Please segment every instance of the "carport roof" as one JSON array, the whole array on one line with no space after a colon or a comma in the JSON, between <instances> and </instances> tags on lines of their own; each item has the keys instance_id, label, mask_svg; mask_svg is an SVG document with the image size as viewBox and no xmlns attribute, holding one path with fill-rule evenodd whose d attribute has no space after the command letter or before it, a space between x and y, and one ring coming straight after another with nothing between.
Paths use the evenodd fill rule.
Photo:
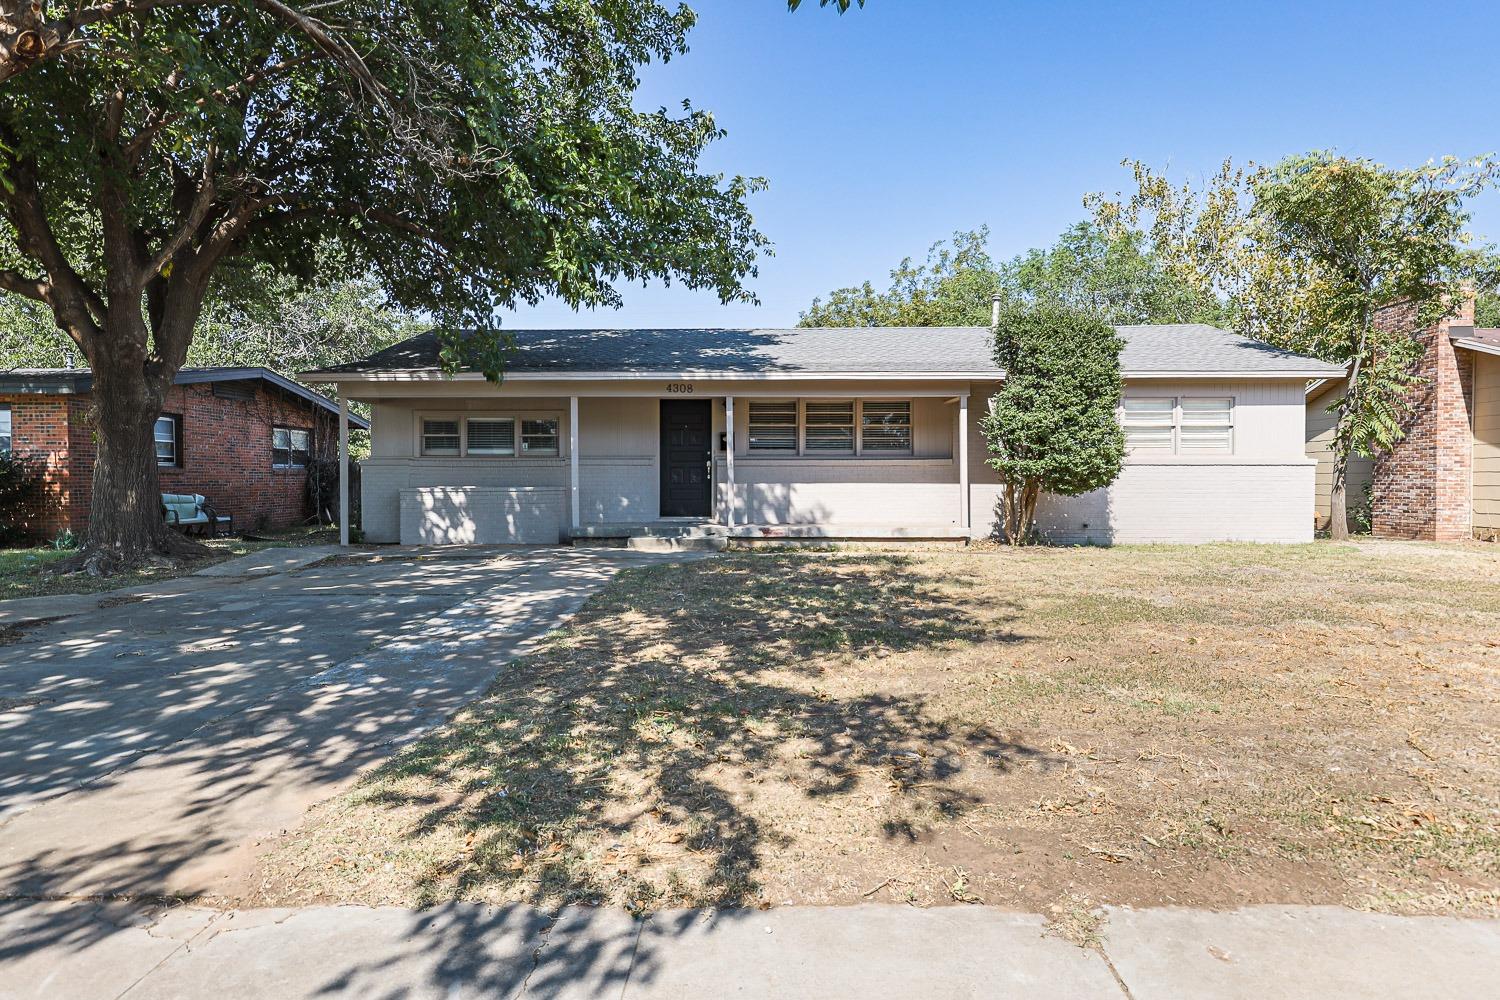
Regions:
<instances>
[{"instance_id":1,"label":"carport roof","mask_svg":"<svg viewBox=\"0 0 1500 1000\"><path fill-rule=\"evenodd\" d=\"M506 364L506 374L566 378L572 375L635 377L653 375L741 376L860 375L987 378L1001 375L991 355L991 331L985 327L860 327L769 329L742 328L510 330L516 345ZM1121 369L1130 376L1205 374L1322 377L1342 375L1344 369L1201 324L1116 327L1125 342ZM365 359L302 374L313 381L357 380L366 376L438 377L441 373L438 336L431 331L401 342Z\"/></svg>"}]
</instances>

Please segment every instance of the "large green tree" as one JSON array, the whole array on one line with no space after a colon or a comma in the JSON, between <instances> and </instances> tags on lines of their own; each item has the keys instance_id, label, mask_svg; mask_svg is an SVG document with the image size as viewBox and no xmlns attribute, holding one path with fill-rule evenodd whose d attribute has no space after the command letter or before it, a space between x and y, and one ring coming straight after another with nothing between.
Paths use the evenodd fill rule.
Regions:
<instances>
[{"instance_id":1,"label":"large green tree","mask_svg":"<svg viewBox=\"0 0 1500 1000\"><path fill-rule=\"evenodd\" d=\"M432 315L447 329L478 327L474 339L445 338L444 358L499 375L507 346L492 320L500 307L553 295L581 307L616 304L618 283L659 278L717 292L724 301L744 299L763 241L744 203L760 182L704 172L699 157L720 131L705 111L638 110L632 102L642 64L684 53L694 14L647 0L536 0L522 4L375 2L293 5L276 0L168 0L52 6L4 1L0 19L0 289L44 305L94 371L98 454L84 564L93 572L179 551L185 544L161 525L150 429L176 372L186 362L208 291L225 261L259 263L278 273L313 274L318 250L329 238L350 249L393 304Z\"/></svg>"},{"instance_id":2,"label":"large green tree","mask_svg":"<svg viewBox=\"0 0 1500 1000\"><path fill-rule=\"evenodd\" d=\"M1014 303L1057 303L1088 311L1114 324L1219 321L1223 311L1217 300L1182 280L1149 251L1142 233L1119 227L1108 231L1086 221L1066 229L1051 247L1034 249L1003 262L996 262L987 249L989 230L959 231L948 241L935 242L921 265L907 257L890 275L890 286L881 292L869 282L833 291L826 300L819 298L799 317L801 326L903 326L982 325L988 323L994 294Z\"/></svg>"},{"instance_id":3,"label":"large green tree","mask_svg":"<svg viewBox=\"0 0 1500 1000\"><path fill-rule=\"evenodd\" d=\"M1452 308L1469 289L1492 280L1492 258L1471 244L1468 204L1495 179L1498 164L1490 158L1462 161L1450 157L1415 168L1391 168L1368 160L1319 151L1287 158L1271 167L1225 165L1202 186L1175 186L1141 163L1131 163L1138 190L1123 198L1090 197L1099 225L1106 230L1146 228L1153 254L1201 294L1221 300L1235 328L1251 337L1348 367L1346 386L1332 407L1336 417L1330 532L1347 537L1347 469L1350 455L1377 456L1400 441L1422 349L1415 336Z\"/></svg>"}]
</instances>

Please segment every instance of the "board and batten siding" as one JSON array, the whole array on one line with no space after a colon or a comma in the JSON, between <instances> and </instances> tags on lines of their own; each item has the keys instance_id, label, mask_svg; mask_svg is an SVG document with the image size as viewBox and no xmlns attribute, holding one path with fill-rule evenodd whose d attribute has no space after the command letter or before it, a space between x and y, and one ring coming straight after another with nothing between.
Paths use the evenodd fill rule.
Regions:
<instances>
[{"instance_id":1,"label":"board and batten siding","mask_svg":"<svg viewBox=\"0 0 1500 1000\"><path fill-rule=\"evenodd\" d=\"M1317 462L1315 484L1316 525L1320 529L1327 529L1330 517L1334 459L1332 447L1336 418L1327 409L1338 400L1338 386L1328 383L1306 401L1305 444L1307 455ZM1373 477L1373 461L1365 457L1354 455L1349 458L1346 480L1346 509L1351 510L1364 502Z\"/></svg>"},{"instance_id":2,"label":"board and batten siding","mask_svg":"<svg viewBox=\"0 0 1500 1000\"><path fill-rule=\"evenodd\" d=\"M1474 351L1473 406L1473 472L1474 532L1480 537L1500 540L1500 356Z\"/></svg>"},{"instance_id":3,"label":"board and batten siding","mask_svg":"<svg viewBox=\"0 0 1500 1000\"><path fill-rule=\"evenodd\" d=\"M1130 380L1125 387L1126 397L1231 397L1234 401L1233 452L1225 455L1128 455L1119 478L1110 487L1074 497L1044 496L1038 507L1038 530L1051 542L1080 544L1234 541L1292 543L1312 540L1315 462L1303 453L1304 383L1296 379L1259 380ZM971 471L974 535L994 532L1000 488L996 472L977 459ZM982 458L986 446L976 420L999 385L974 384L970 452Z\"/></svg>"}]
</instances>

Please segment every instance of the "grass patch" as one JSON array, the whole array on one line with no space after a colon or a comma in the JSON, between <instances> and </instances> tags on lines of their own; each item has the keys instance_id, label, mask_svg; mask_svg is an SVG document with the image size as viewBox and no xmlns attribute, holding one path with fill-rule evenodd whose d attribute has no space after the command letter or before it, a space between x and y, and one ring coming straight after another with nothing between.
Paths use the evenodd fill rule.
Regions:
<instances>
[{"instance_id":1,"label":"grass patch","mask_svg":"<svg viewBox=\"0 0 1500 1000\"><path fill-rule=\"evenodd\" d=\"M265 856L255 903L493 901L620 904L640 911L670 906L902 901L925 905L983 902L1046 912L1076 940L1097 934L1086 916L1104 904L1345 903L1424 912L1492 912L1500 892L1500 746L1492 728L1500 693L1500 647L1488 636L1500 601L1500 570L1491 547L1366 544L1279 547L1229 546L1003 551L753 552L624 572L536 654L505 667L490 690L446 725L320 808Z\"/></svg>"},{"instance_id":2,"label":"grass patch","mask_svg":"<svg viewBox=\"0 0 1500 1000\"><path fill-rule=\"evenodd\" d=\"M332 543L337 540L336 530L296 528L283 531L261 533L255 542L233 537L200 540L212 551L210 555L190 563L147 567L106 577L94 577L79 572L60 574L50 571L55 564L75 553L48 547L0 549L0 599L75 594L95 593L176 578L228 559L269 548Z\"/></svg>"}]
</instances>

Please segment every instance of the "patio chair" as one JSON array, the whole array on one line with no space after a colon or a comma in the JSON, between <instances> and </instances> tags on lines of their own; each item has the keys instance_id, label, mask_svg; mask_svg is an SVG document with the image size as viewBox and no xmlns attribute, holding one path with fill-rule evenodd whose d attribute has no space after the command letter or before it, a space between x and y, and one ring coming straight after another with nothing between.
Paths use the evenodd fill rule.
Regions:
<instances>
[{"instance_id":1,"label":"patio chair","mask_svg":"<svg viewBox=\"0 0 1500 1000\"><path fill-rule=\"evenodd\" d=\"M168 525L186 532L198 531L213 537L230 530L232 519L230 515L219 515L205 496L195 494L161 494L161 500L165 519Z\"/></svg>"}]
</instances>

